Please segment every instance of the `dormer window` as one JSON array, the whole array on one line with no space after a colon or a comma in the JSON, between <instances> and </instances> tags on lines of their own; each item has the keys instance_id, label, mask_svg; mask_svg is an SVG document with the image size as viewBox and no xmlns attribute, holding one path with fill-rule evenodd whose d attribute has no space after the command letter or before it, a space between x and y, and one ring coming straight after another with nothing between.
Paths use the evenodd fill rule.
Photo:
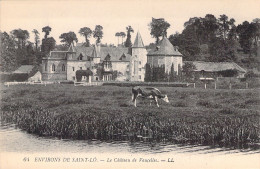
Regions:
<instances>
[{"instance_id":1,"label":"dormer window","mask_svg":"<svg viewBox=\"0 0 260 169\"><path fill-rule=\"evenodd\" d=\"M83 59L83 55L81 53L78 58L78 60L82 60Z\"/></svg>"},{"instance_id":2,"label":"dormer window","mask_svg":"<svg viewBox=\"0 0 260 169\"><path fill-rule=\"evenodd\" d=\"M126 57L124 53L120 58L119 60L125 61L126 59Z\"/></svg>"},{"instance_id":3,"label":"dormer window","mask_svg":"<svg viewBox=\"0 0 260 169\"><path fill-rule=\"evenodd\" d=\"M65 65L63 63L62 67L62 71L65 71Z\"/></svg>"},{"instance_id":4,"label":"dormer window","mask_svg":"<svg viewBox=\"0 0 260 169\"><path fill-rule=\"evenodd\" d=\"M53 64L52 66L52 70L54 73L55 69L55 64Z\"/></svg>"},{"instance_id":5,"label":"dormer window","mask_svg":"<svg viewBox=\"0 0 260 169\"><path fill-rule=\"evenodd\" d=\"M111 57L109 54L105 57L106 62L107 61L110 61Z\"/></svg>"}]
</instances>

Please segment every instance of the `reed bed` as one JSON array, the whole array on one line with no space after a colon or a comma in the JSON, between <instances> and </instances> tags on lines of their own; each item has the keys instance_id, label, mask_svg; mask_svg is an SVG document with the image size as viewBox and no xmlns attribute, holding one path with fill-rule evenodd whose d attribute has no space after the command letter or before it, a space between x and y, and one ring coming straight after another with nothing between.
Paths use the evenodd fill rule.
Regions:
<instances>
[{"instance_id":1,"label":"reed bed","mask_svg":"<svg viewBox=\"0 0 260 169\"><path fill-rule=\"evenodd\" d=\"M28 132L42 136L58 137L64 139L96 140L109 141L127 141L164 142L176 144L193 144L237 148L246 148L250 147L259 148L260 135L259 132L259 111L256 109L259 104L258 94L253 91L210 91L172 88L165 88L161 90L169 94L170 98L176 97L169 104L161 104L160 108L153 107L148 107L145 101L139 101L139 108L134 108L129 101L129 92L131 88L117 88L109 87L87 88L74 88L68 91L68 86L54 86L51 88L31 88L27 86L23 86L18 89L12 90L7 88L2 90L2 100L0 117L2 121L15 123L20 128ZM246 104L243 108L236 106L239 104ZM55 93L50 91L56 89ZM79 94L84 92L84 96ZM16 99L12 96L16 94Z\"/></svg>"}]
</instances>

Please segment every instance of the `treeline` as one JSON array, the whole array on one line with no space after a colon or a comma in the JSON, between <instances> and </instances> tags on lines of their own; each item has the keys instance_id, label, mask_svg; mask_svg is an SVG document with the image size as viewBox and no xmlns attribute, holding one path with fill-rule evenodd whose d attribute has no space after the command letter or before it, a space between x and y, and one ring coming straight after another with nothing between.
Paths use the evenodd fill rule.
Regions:
<instances>
[{"instance_id":1,"label":"treeline","mask_svg":"<svg viewBox=\"0 0 260 169\"><path fill-rule=\"evenodd\" d=\"M68 50L69 46L73 43L78 41L77 34L76 36L75 32L70 31L66 33L62 33L59 37L62 44L58 45L56 44L56 40L52 37L49 36L52 28L48 26L42 27L42 32L44 33L44 37L41 41L39 34L40 35L39 31L35 29L31 32L34 37L34 42L29 41L30 35L29 31L21 29L14 29L9 33L0 31L0 39L1 37L0 45L1 49L0 58L1 68L0 66L1 71L5 71L9 72L14 70L21 65L40 65L42 57L48 55L50 51L55 50ZM94 31L87 27L80 28L78 33L85 38L85 43L84 41L83 46L89 47L90 45L89 39L92 35L96 39L96 43L100 43L103 36L103 27L100 25L96 25ZM126 47L132 47L131 37L131 33L134 32L133 28L130 26L126 26L126 34L123 32L119 32L115 35L122 38L122 44ZM125 43L123 43L123 39L126 35L127 33L127 38ZM101 46L107 46L107 44L101 44Z\"/></svg>"},{"instance_id":2,"label":"treeline","mask_svg":"<svg viewBox=\"0 0 260 169\"><path fill-rule=\"evenodd\" d=\"M184 60L195 61L193 60L212 61L216 62L229 61L234 61L246 66L250 68L258 67L259 63L259 49L260 27L260 19L258 18L254 19L251 23L245 21L241 24L235 25L235 19L229 17L224 14L217 18L213 14L208 14L204 17L195 17L191 18L186 22L184 24L184 29L181 34L177 32L169 36L169 39L174 46L179 46L179 51L183 54Z\"/></svg>"}]
</instances>

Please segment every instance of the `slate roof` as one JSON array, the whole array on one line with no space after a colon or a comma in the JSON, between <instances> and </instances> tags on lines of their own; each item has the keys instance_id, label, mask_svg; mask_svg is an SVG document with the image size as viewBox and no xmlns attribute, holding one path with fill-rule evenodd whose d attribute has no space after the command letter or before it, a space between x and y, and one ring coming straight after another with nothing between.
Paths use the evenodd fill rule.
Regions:
<instances>
[{"instance_id":1,"label":"slate roof","mask_svg":"<svg viewBox=\"0 0 260 169\"><path fill-rule=\"evenodd\" d=\"M211 62L195 61L187 61L183 63L189 62L191 62L196 66L196 70L194 71L201 71L203 70L209 72L214 72L227 70L231 69L236 70L241 72L245 72L247 71L235 63L233 62Z\"/></svg>"},{"instance_id":2,"label":"slate roof","mask_svg":"<svg viewBox=\"0 0 260 169\"><path fill-rule=\"evenodd\" d=\"M165 37L159 42L159 43L157 47L153 49L150 50L147 55L150 56L158 56L162 55L167 56L182 56L182 54L178 51L177 47L174 47L169 40Z\"/></svg>"},{"instance_id":3,"label":"slate roof","mask_svg":"<svg viewBox=\"0 0 260 169\"><path fill-rule=\"evenodd\" d=\"M138 30L135 40L135 41L132 47L135 48L143 48L144 46L141 36Z\"/></svg>"},{"instance_id":4,"label":"slate roof","mask_svg":"<svg viewBox=\"0 0 260 169\"><path fill-rule=\"evenodd\" d=\"M83 60L87 60L87 58L94 57L100 57L101 62L102 61L105 60L106 56L109 55L111 56L111 61L130 61L131 56L132 55L128 54L128 48L118 47L100 47L100 51L96 50L95 51L95 47L88 47L80 46L76 46L75 49L75 54L76 52L75 58L72 59L76 61L81 54L83 56Z\"/></svg>"},{"instance_id":5,"label":"slate roof","mask_svg":"<svg viewBox=\"0 0 260 169\"><path fill-rule=\"evenodd\" d=\"M32 70L34 66L32 65L24 65L20 66L17 70L13 71L13 73L28 73L29 74Z\"/></svg>"},{"instance_id":6,"label":"slate roof","mask_svg":"<svg viewBox=\"0 0 260 169\"><path fill-rule=\"evenodd\" d=\"M49 56L48 57L48 58L57 59L66 59L66 55L67 51L51 51Z\"/></svg>"}]
</instances>

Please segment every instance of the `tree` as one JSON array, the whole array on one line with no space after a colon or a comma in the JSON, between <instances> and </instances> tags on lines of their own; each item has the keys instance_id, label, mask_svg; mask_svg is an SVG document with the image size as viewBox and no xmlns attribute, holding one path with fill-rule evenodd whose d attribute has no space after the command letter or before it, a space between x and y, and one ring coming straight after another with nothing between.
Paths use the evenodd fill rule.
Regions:
<instances>
[{"instance_id":1,"label":"tree","mask_svg":"<svg viewBox=\"0 0 260 169\"><path fill-rule=\"evenodd\" d=\"M145 68L145 79L144 77L145 82L151 82L152 78L152 73L151 75L152 71L151 73L151 68L150 64L146 63Z\"/></svg>"},{"instance_id":2,"label":"tree","mask_svg":"<svg viewBox=\"0 0 260 169\"><path fill-rule=\"evenodd\" d=\"M174 82L175 81L176 73L174 70L174 65L172 62L171 68L169 74L169 80L170 82Z\"/></svg>"},{"instance_id":3,"label":"tree","mask_svg":"<svg viewBox=\"0 0 260 169\"><path fill-rule=\"evenodd\" d=\"M124 39L126 35L125 32L120 32L120 36L122 37L122 45L124 45L123 40Z\"/></svg>"},{"instance_id":4,"label":"tree","mask_svg":"<svg viewBox=\"0 0 260 169\"><path fill-rule=\"evenodd\" d=\"M33 31L35 38L34 36L35 44L35 48L37 52L38 46L38 45L40 41L39 38L40 40L39 36L39 32L35 29L33 29L32 33Z\"/></svg>"},{"instance_id":5,"label":"tree","mask_svg":"<svg viewBox=\"0 0 260 169\"><path fill-rule=\"evenodd\" d=\"M196 68L196 66L191 62L187 62L183 65L182 70L185 74L185 76L188 80L192 78L193 76L193 72Z\"/></svg>"},{"instance_id":6,"label":"tree","mask_svg":"<svg viewBox=\"0 0 260 169\"><path fill-rule=\"evenodd\" d=\"M54 50L56 42L54 38L52 37L50 37L46 39L42 39L42 49L41 50L45 55L51 51Z\"/></svg>"},{"instance_id":7,"label":"tree","mask_svg":"<svg viewBox=\"0 0 260 169\"><path fill-rule=\"evenodd\" d=\"M93 37L97 39L96 42L96 43L100 43L103 36L103 27L100 25L96 25L95 30L93 32Z\"/></svg>"},{"instance_id":8,"label":"tree","mask_svg":"<svg viewBox=\"0 0 260 169\"><path fill-rule=\"evenodd\" d=\"M121 36L120 33L121 32L117 32L115 35L117 38L118 36L118 47L119 45L119 37Z\"/></svg>"},{"instance_id":9,"label":"tree","mask_svg":"<svg viewBox=\"0 0 260 169\"><path fill-rule=\"evenodd\" d=\"M0 55L1 71L8 71L6 72L12 71L16 69L18 65L16 55L15 43L14 39L5 32L0 32L0 39L1 37L0 46Z\"/></svg>"},{"instance_id":10,"label":"tree","mask_svg":"<svg viewBox=\"0 0 260 169\"><path fill-rule=\"evenodd\" d=\"M80 35L85 37L85 46L88 47L90 46L90 43L88 37L89 39L92 35L92 30L91 29L87 27L82 27L84 28L80 28L79 33Z\"/></svg>"},{"instance_id":11,"label":"tree","mask_svg":"<svg viewBox=\"0 0 260 169\"><path fill-rule=\"evenodd\" d=\"M29 32L27 30L17 29L13 29L15 30L11 31L11 33L14 37L15 38L18 40L18 48L24 48L26 43L26 41L29 37Z\"/></svg>"},{"instance_id":12,"label":"tree","mask_svg":"<svg viewBox=\"0 0 260 169\"><path fill-rule=\"evenodd\" d=\"M75 33L70 31L71 32L61 34L59 38L61 39L61 42L65 43L66 46L70 46L74 41L77 42L78 42L78 40Z\"/></svg>"},{"instance_id":13,"label":"tree","mask_svg":"<svg viewBox=\"0 0 260 169\"><path fill-rule=\"evenodd\" d=\"M227 39L229 31L230 31L230 27L234 26L235 21L232 17L229 21L228 18L229 17L224 14L219 16L221 17L218 19L219 29L220 36L225 40Z\"/></svg>"},{"instance_id":14,"label":"tree","mask_svg":"<svg viewBox=\"0 0 260 169\"><path fill-rule=\"evenodd\" d=\"M164 18L160 18L158 19L152 18L152 22L148 25L151 31L150 34L151 34L153 38L154 36L156 39L156 43L157 45L159 41L159 37L160 37L164 36L167 37L167 30L170 26L170 25L166 20L165 22Z\"/></svg>"},{"instance_id":15,"label":"tree","mask_svg":"<svg viewBox=\"0 0 260 169\"><path fill-rule=\"evenodd\" d=\"M46 32L45 33L44 39L47 39L47 37L51 31L52 28L48 26L46 26L42 28L42 32Z\"/></svg>"},{"instance_id":16,"label":"tree","mask_svg":"<svg viewBox=\"0 0 260 169\"><path fill-rule=\"evenodd\" d=\"M127 38L125 43L125 47L131 47L132 46L131 37L131 33L135 32L134 31L132 27L131 26L127 26L129 27L126 27L127 33Z\"/></svg>"}]
</instances>

